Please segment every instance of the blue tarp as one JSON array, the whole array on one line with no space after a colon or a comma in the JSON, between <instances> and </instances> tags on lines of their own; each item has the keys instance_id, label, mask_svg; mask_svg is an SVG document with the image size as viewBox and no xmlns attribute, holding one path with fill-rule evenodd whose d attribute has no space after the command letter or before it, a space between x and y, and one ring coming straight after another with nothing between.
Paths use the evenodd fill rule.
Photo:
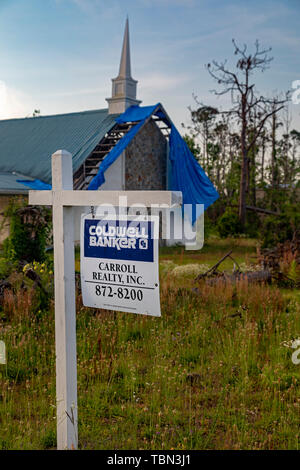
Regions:
<instances>
[{"instance_id":1,"label":"blue tarp","mask_svg":"<svg viewBox=\"0 0 300 470\"><path fill-rule=\"evenodd\" d=\"M97 190L105 181L104 173L108 168L120 155L125 149L134 137L145 122L146 119L153 114L155 110L160 104L158 104L151 106L140 107L136 105L130 107L122 114L116 119L116 123L123 123L140 121L136 125L131 128L129 132L125 135L109 153L100 164L98 174L93 178L88 187L88 190Z\"/></svg>"},{"instance_id":2,"label":"blue tarp","mask_svg":"<svg viewBox=\"0 0 300 470\"><path fill-rule=\"evenodd\" d=\"M125 149L137 133L144 123L147 118L152 115L152 114L159 105L159 104L152 106L140 107L136 105L130 107L122 114L116 119L116 123L123 123L141 121L131 128L129 132L123 137L109 153L104 159L100 165L98 173L93 179L88 186L88 190L97 190L105 181L104 173L111 165L120 155Z\"/></svg>"},{"instance_id":3,"label":"blue tarp","mask_svg":"<svg viewBox=\"0 0 300 470\"><path fill-rule=\"evenodd\" d=\"M122 114L117 118L116 117L116 122L121 123L134 122L143 120L147 118L153 114L155 110L160 104L160 103L155 104L157 105L151 106L147 106L141 107L137 105L132 106L130 107Z\"/></svg>"},{"instance_id":4,"label":"blue tarp","mask_svg":"<svg viewBox=\"0 0 300 470\"><path fill-rule=\"evenodd\" d=\"M52 186L37 179L33 180L17 180L17 182L29 187L30 189L37 190L51 190L52 188Z\"/></svg>"},{"instance_id":5,"label":"blue tarp","mask_svg":"<svg viewBox=\"0 0 300 470\"><path fill-rule=\"evenodd\" d=\"M183 204L190 204L192 211L190 215L193 224L200 214L198 209L196 214L196 204L204 204L204 211L220 196L214 187L214 186L202 168L198 163L189 148L187 144L181 136L174 125L171 123L171 131L169 143L170 150L168 155L172 165L172 191L181 191L183 196ZM187 206L184 210L188 210Z\"/></svg>"},{"instance_id":6,"label":"blue tarp","mask_svg":"<svg viewBox=\"0 0 300 470\"><path fill-rule=\"evenodd\" d=\"M186 143L177 130L173 123L169 122L171 129L169 144L170 149L169 156L172 168L172 176L171 191L181 191L183 196L183 204L189 204L192 210L190 216L193 224L200 214L196 209L196 204L203 204L205 211L219 196L214 186L189 149ZM96 190L105 182L104 173L107 169L119 156L125 149L137 133L148 117L154 114L167 121L168 120L164 113L160 103L153 106L140 107L136 105L129 108L120 116L115 120L119 123L132 122L139 121L118 143L105 158L101 164L98 173L91 182L88 188L90 190Z\"/></svg>"}]
</instances>

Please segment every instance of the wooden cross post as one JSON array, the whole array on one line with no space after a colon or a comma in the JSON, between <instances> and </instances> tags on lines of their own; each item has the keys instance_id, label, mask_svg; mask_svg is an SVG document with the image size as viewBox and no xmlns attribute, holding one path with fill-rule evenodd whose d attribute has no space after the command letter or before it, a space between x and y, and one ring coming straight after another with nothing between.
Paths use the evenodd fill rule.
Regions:
<instances>
[{"instance_id":1,"label":"wooden cross post","mask_svg":"<svg viewBox=\"0 0 300 470\"><path fill-rule=\"evenodd\" d=\"M57 412L57 448L61 450L66 449L77 449L78 442L77 413L77 379L76 334L75 274L73 206L89 206L110 205L127 207L138 203L147 207L158 204L168 208L181 204L181 196L177 193L173 193L169 191L87 191L73 190L72 154L64 150L60 150L52 155L52 190L38 191L29 191L29 204L52 206L53 212L54 271L55 289L55 332L56 354L56 390Z\"/></svg>"}]
</instances>

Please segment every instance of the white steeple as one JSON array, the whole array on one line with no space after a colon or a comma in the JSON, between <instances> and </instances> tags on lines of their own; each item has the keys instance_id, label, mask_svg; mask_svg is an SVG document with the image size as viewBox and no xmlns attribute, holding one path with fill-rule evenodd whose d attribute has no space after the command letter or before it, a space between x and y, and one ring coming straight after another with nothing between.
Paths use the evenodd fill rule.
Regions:
<instances>
[{"instance_id":1,"label":"white steeple","mask_svg":"<svg viewBox=\"0 0 300 470\"><path fill-rule=\"evenodd\" d=\"M131 68L130 51L129 30L129 26L128 19L127 17L126 22L124 34L122 51L120 65L118 78L132 78L131 75Z\"/></svg>"},{"instance_id":2,"label":"white steeple","mask_svg":"<svg viewBox=\"0 0 300 470\"><path fill-rule=\"evenodd\" d=\"M123 113L126 109L132 105L136 105L142 102L136 99L136 88L138 82L131 77L130 45L129 38L129 25L127 17L124 35L122 51L119 72L118 76L112 80L112 97L107 99L109 107L109 114L119 113Z\"/></svg>"}]
</instances>

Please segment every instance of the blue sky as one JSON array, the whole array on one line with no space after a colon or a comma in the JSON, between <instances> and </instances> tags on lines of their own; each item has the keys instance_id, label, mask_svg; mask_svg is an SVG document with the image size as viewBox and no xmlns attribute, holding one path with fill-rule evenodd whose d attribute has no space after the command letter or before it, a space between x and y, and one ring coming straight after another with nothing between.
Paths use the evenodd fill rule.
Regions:
<instances>
[{"instance_id":1,"label":"blue sky","mask_svg":"<svg viewBox=\"0 0 300 470\"><path fill-rule=\"evenodd\" d=\"M233 59L231 39L235 38L240 43L252 45L257 38L266 47L272 46L273 62L270 69L257 77L257 86L260 91L269 95L290 89L293 80L300 80L300 33L299 22L300 0L126 0L0 0L0 118L30 115L36 107L43 115L107 107L105 99L111 92L111 78L117 75L126 15L129 15L131 43L132 73L134 78L138 80L138 97L146 105L161 101L176 125L188 121L189 114L187 107L193 104L192 92L196 94L203 103L225 107L229 104L229 98L216 99L210 91L215 86L204 66L213 59L220 60L227 58L230 64ZM300 105L291 105L295 125L300 124Z\"/></svg>"}]
</instances>

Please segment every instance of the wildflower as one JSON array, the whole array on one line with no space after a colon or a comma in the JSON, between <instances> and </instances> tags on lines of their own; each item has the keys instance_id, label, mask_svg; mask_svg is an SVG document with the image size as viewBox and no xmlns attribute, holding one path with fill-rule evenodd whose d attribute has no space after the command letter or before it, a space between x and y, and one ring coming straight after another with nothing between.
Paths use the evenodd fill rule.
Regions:
<instances>
[{"instance_id":1,"label":"wildflower","mask_svg":"<svg viewBox=\"0 0 300 470\"><path fill-rule=\"evenodd\" d=\"M200 274L205 272L210 268L206 265L194 264L185 264L187 265L177 266L171 271L171 274L176 277L179 276L191 275L195 275Z\"/></svg>"}]
</instances>

